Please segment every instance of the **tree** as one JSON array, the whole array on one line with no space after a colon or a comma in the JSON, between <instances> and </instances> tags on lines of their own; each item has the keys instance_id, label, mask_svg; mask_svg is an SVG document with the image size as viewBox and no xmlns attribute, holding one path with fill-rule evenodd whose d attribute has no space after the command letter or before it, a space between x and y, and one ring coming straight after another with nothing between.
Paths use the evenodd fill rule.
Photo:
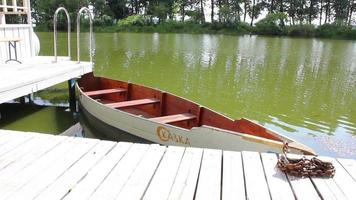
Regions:
<instances>
[{"instance_id":1,"label":"tree","mask_svg":"<svg viewBox=\"0 0 356 200\"><path fill-rule=\"evenodd\" d=\"M285 6L286 8L285 1L286 0L276 0L276 3L278 7L279 11L279 13L284 13L285 11ZM284 20L281 20L280 22L283 27L284 25Z\"/></svg>"},{"instance_id":2,"label":"tree","mask_svg":"<svg viewBox=\"0 0 356 200\"><path fill-rule=\"evenodd\" d=\"M107 0L107 2L111 12L113 13L115 19L122 19L128 16L129 12L128 8L126 6L126 2L121 0Z\"/></svg>"},{"instance_id":3,"label":"tree","mask_svg":"<svg viewBox=\"0 0 356 200\"><path fill-rule=\"evenodd\" d=\"M306 9L305 4L306 6L306 0L299 0L301 1L297 1L296 6L296 16L299 22L299 24L302 24L306 18L305 15L306 17L305 13L306 15Z\"/></svg>"},{"instance_id":4,"label":"tree","mask_svg":"<svg viewBox=\"0 0 356 200\"><path fill-rule=\"evenodd\" d=\"M318 0L309 0L309 7L306 12L308 13L308 21L310 25L312 22L312 20L316 19L318 15L318 9L319 11L318 5L319 7Z\"/></svg>"},{"instance_id":5,"label":"tree","mask_svg":"<svg viewBox=\"0 0 356 200\"><path fill-rule=\"evenodd\" d=\"M230 6L229 6L225 4L226 5L223 5L219 11L220 15L221 15L222 21L226 23L227 22L232 22L232 12Z\"/></svg>"},{"instance_id":6,"label":"tree","mask_svg":"<svg viewBox=\"0 0 356 200\"><path fill-rule=\"evenodd\" d=\"M169 9L167 5L163 2L156 1L154 5L152 5L151 9L150 9L152 13L152 15L157 17L159 21L158 22L158 23L162 23L161 22L166 20L168 11Z\"/></svg>"},{"instance_id":7,"label":"tree","mask_svg":"<svg viewBox=\"0 0 356 200\"><path fill-rule=\"evenodd\" d=\"M320 0L319 13L319 26L321 26L322 20L323 9L324 5L323 6L324 1L322 0Z\"/></svg>"},{"instance_id":8,"label":"tree","mask_svg":"<svg viewBox=\"0 0 356 200\"><path fill-rule=\"evenodd\" d=\"M37 0L31 5L35 6L32 8L35 9L36 17L37 20L38 18L38 23L46 24L49 29L53 26L53 16L55 12L56 9L61 6L65 7L68 11L71 18L71 19L75 19L77 13L76 13L80 8L81 7L86 6L90 3L89 2L85 0L81 0L61 1L55 1L41 0ZM58 30L62 30L67 28L66 24L68 23L64 20L65 18L63 14L59 15L58 26L57 25Z\"/></svg>"},{"instance_id":9,"label":"tree","mask_svg":"<svg viewBox=\"0 0 356 200\"><path fill-rule=\"evenodd\" d=\"M288 6L287 13L291 19L292 26L293 25L295 25L295 19L297 15L297 6L298 6L295 0L288 0Z\"/></svg>"},{"instance_id":10,"label":"tree","mask_svg":"<svg viewBox=\"0 0 356 200\"><path fill-rule=\"evenodd\" d=\"M324 21L325 19L324 24L326 24L328 22L330 22L331 8L331 0L325 0L325 17Z\"/></svg>"},{"instance_id":11,"label":"tree","mask_svg":"<svg viewBox=\"0 0 356 200\"><path fill-rule=\"evenodd\" d=\"M185 20L186 12L186 8L188 4L188 0L178 0L177 2L179 6L180 15L181 15L183 23Z\"/></svg>"},{"instance_id":12,"label":"tree","mask_svg":"<svg viewBox=\"0 0 356 200\"><path fill-rule=\"evenodd\" d=\"M218 15L218 20L221 24L221 12L220 11L222 7L222 0L217 0L219 10Z\"/></svg>"},{"instance_id":13,"label":"tree","mask_svg":"<svg viewBox=\"0 0 356 200\"><path fill-rule=\"evenodd\" d=\"M356 3L355 4L354 0L350 0L350 2L348 8L348 14L347 25L349 26L351 25L353 13L355 9Z\"/></svg>"},{"instance_id":14,"label":"tree","mask_svg":"<svg viewBox=\"0 0 356 200\"><path fill-rule=\"evenodd\" d=\"M334 17L335 19L335 23L340 24L346 24L346 21L348 17L348 12L347 12L349 5L349 4L348 0L333 0L333 4L332 6L335 13Z\"/></svg>"},{"instance_id":15,"label":"tree","mask_svg":"<svg viewBox=\"0 0 356 200\"><path fill-rule=\"evenodd\" d=\"M200 22L203 23L205 22L204 5L204 0L200 0L200 14L201 14L200 18Z\"/></svg>"},{"instance_id":16,"label":"tree","mask_svg":"<svg viewBox=\"0 0 356 200\"><path fill-rule=\"evenodd\" d=\"M233 16L233 21L236 22L240 21L240 17L242 9L240 5L242 2L242 0L231 0L230 5L231 9L231 13Z\"/></svg>"},{"instance_id":17,"label":"tree","mask_svg":"<svg viewBox=\"0 0 356 200\"><path fill-rule=\"evenodd\" d=\"M174 14L174 0L167 0L166 5L168 9L167 14L170 20L173 20L175 12Z\"/></svg>"},{"instance_id":18,"label":"tree","mask_svg":"<svg viewBox=\"0 0 356 200\"><path fill-rule=\"evenodd\" d=\"M287 20L287 14L278 12L274 13L272 13L268 14L265 18L256 23L256 30L258 30L258 32L262 34L273 35L281 35L283 26L281 23L281 21L283 21Z\"/></svg>"},{"instance_id":19,"label":"tree","mask_svg":"<svg viewBox=\"0 0 356 200\"><path fill-rule=\"evenodd\" d=\"M250 11L250 0L243 0L244 6L244 16L243 21L246 22L246 18L248 11L249 9Z\"/></svg>"},{"instance_id":20,"label":"tree","mask_svg":"<svg viewBox=\"0 0 356 200\"><path fill-rule=\"evenodd\" d=\"M215 4L214 0L211 0L211 23L214 23L214 4Z\"/></svg>"},{"instance_id":21,"label":"tree","mask_svg":"<svg viewBox=\"0 0 356 200\"><path fill-rule=\"evenodd\" d=\"M252 2L252 6L251 6L249 11L249 15L251 19L250 26L252 26L253 25L254 19L258 18L259 14L260 15L262 8L262 4L257 0L257 3L256 0L253 0Z\"/></svg>"},{"instance_id":22,"label":"tree","mask_svg":"<svg viewBox=\"0 0 356 200\"><path fill-rule=\"evenodd\" d=\"M269 0L266 2L266 6L269 12L270 13L274 13L276 8L275 5L276 0Z\"/></svg>"}]
</instances>

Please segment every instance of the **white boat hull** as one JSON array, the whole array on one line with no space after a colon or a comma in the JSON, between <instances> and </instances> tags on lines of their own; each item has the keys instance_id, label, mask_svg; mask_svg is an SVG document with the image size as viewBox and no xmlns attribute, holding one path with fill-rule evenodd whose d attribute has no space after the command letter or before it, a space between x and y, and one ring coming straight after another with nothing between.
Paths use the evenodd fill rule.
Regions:
<instances>
[{"instance_id":1,"label":"white boat hull","mask_svg":"<svg viewBox=\"0 0 356 200\"><path fill-rule=\"evenodd\" d=\"M104 123L145 140L164 145L169 145L206 148L219 149L235 151L248 151L271 152L275 152L280 153L282 149L283 143L267 139L246 134L239 133L208 126L194 127L191 129L186 129L171 125L154 122L148 119L106 106L83 94L79 87L78 89L80 92L79 100L82 107L93 116ZM296 153L303 153L296 149L291 149L291 152Z\"/></svg>"}]
</instances>

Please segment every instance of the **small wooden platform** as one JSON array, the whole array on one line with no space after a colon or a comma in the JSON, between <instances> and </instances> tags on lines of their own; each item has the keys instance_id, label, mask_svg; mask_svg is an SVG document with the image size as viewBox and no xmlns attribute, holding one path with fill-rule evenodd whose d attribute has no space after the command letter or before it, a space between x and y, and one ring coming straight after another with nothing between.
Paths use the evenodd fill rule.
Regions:
<instances>
[{"instance_id":1,"label":"small wooden platform","mask_svg":"<svg viewBox=\"0 0 356 200\"><path fill-rule=\"evenodd\" d=\"M38 56L24 61L23 64L0 64L0 104L19 97L44 89L59 83L64 82L70 79L75 78L92 71L92 63L86 62L77 63L76 61L69 61L64 57L59 58L58 63L53 63L54 58L52 57Z\"/></svg>"},{"instance_id":2,"label":"small wooden platform","mask_svg":"<svg viewBox=\"0 0 356 200\"><path fill-rule=\"evenodd\" d=\"M356 199L356 160L328 158L336 165L336 174L334 178L327 179L317 178L295 178L287 176L276 168L277 155L272 153L242 152L234 152L208 149L190 148L129 143L121 142L102 141L95 139L90 139L32 133L28 133L0 130L0 199L62 199L66 200L93 199L150 199L154 200L165 199L200 199L204 200L213 199L319 199Z\"/></svg>"}]
</instances>

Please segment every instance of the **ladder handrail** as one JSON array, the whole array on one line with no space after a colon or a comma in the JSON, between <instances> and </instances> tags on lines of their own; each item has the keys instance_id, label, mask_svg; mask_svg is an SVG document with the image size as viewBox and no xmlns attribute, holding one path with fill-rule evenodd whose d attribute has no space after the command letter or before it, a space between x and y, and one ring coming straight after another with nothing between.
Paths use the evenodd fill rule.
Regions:
<instances>
[{"instance_id":1,"label":"ladder handrail","mask_svg":"<svg viewBox=\"0 0 356 200\"><path fill-rule=\"evenodd\" d=\"M77 16L77 55L78 63L80 63L80 17L82 12L85 11L87 15L88 13L90 25L90 36L89 46L90 62L92 62L92 28L92 15L88 7L83 7L78 11Z\"/></svg>"},{"instance_id":2,"label":"ladder handrail","mask_svg":"<svg viewBox=\"0 0 356 200\"><path fill-rule=\"evenodd\" d=\"M69 60L71 57L70 37L71 29L71 23L69 14L67 10L63 7L59 7L55 12L54 17L54 49L54 53L55 61L53 62L57 62L57 44L58 40L57 27L57 20L58 14L60 11L64 11L66 15L67 19L67 27L68 31L67 33L68 49L68 54Z\"/></svg>"}]
</instances>

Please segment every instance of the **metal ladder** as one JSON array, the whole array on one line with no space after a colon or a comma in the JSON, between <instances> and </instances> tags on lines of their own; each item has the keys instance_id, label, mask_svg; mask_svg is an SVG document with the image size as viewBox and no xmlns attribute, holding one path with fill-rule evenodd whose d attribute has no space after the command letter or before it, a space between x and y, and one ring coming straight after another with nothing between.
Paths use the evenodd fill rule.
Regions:
<instances>
[{"instance_id":1,"label":"metal ladder","mask_svg":"<svg viewBox=\"0 0 356 200\"><path fill-rule=\"evenodd\" d=\"M90 62L92 62L92 39L93 35L92 20L92 15L90 11L87 7L83 7L78 11L77 16L77 62L80 63L80 17L82 13L82 12L86 12L89 18L90 26L90 35L89 46ZM54 62L57 62L57 45L58 41L57 22L58 14L60 11L64 11L66 15L67 19L67 27L68 31L67 35L68 47L68 55L71 60L70 40L71 24L69 13L64 7L59 7L56 11L54 17L54 54L55 58Z\"/></svg>"},{"instance_id":2,"label":"metal ladder","mask_svg":"<svg viewBox=\"0 0 356 200\"><path fill-rule=\"evenodd\" d=\"M80 62L80 17L82 13L83 12L85 11L89 18L90 28L90 33L89 38L90 36L89 45L89 49L90 61L92 64L92 34L93 30L92 29L92 15L90 11L87 7L83 7L78 11L77 16L77 59L79 64Z\"/></svg>"},{"instance_id":3,"label":"metal ladder","mask_svg":"<svg viewBox=\"0 0 356 200\"><path fill-rule=\"evenodd\" d=\"M70 41L71 25L70 17L68 12L64 7L60 7L55 11L54 20L54 55L55 59L54 61L56 64L57 60L57 45L58 39L57 26L57 22L58 14L60 11L64 11L66 15L67 19L67 32L68 30L67 34L68 50L68 56L70 60L71 58L71 50Z\"/></svg>"}]
</instances>

